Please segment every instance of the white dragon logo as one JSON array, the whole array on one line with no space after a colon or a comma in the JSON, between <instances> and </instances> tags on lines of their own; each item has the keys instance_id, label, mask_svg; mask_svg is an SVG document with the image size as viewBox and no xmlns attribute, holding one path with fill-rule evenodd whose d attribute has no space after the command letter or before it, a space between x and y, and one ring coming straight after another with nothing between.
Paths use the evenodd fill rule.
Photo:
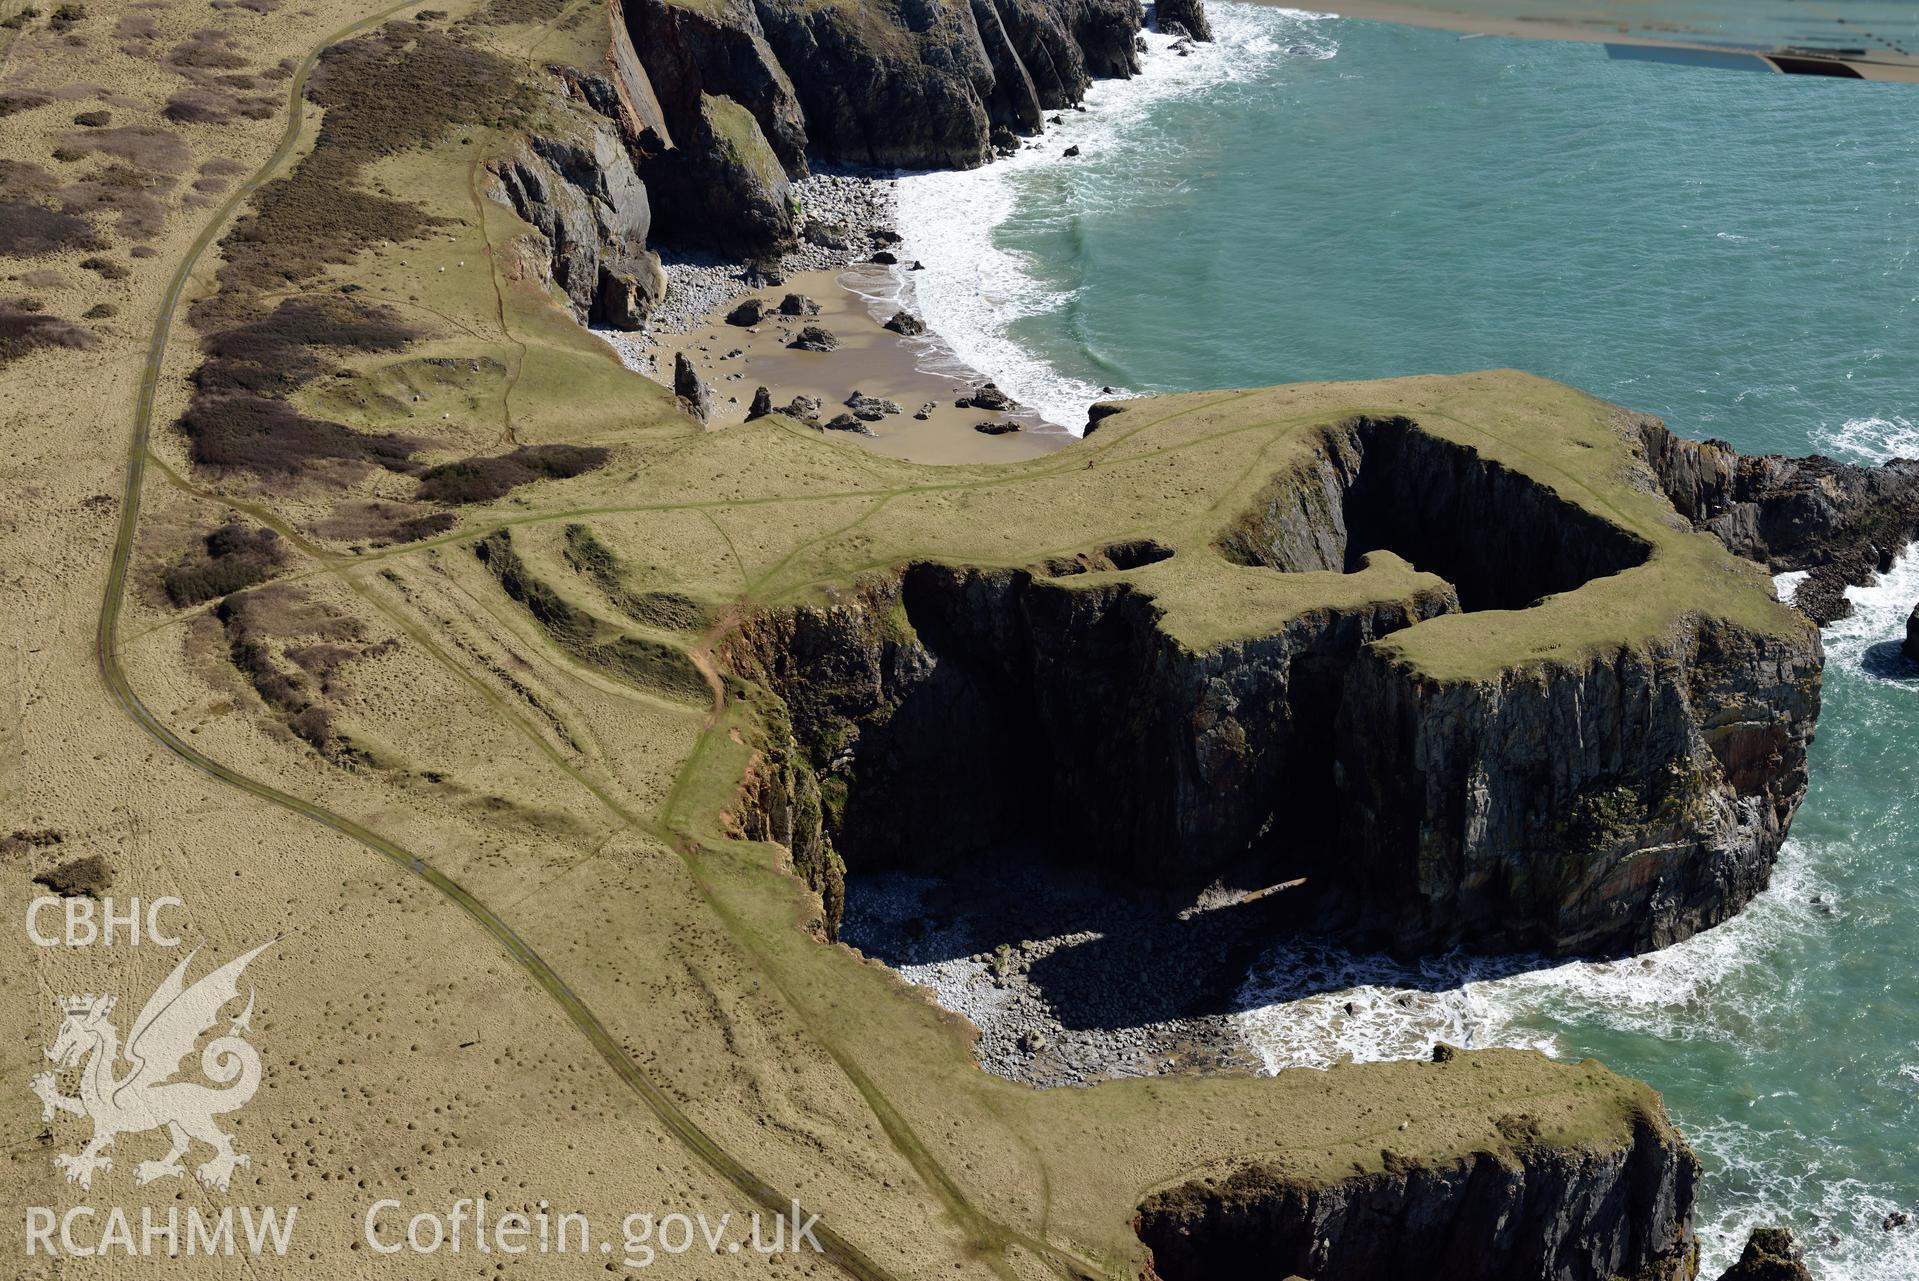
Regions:
<instances>
[{"instance_id":1,"label":"white dragon logo","mask_svg":"<svg viewBox=\"0 0 1919 1281\"><path fill-rule=\"evenodd\" d=\"M96 1171L111 1170L113 1161L102 1153L121 1135L165 1127L172 1145L163 1160L139 1162L134 1177L138 1185L185 1174L180 1159L196 1139L213 1148L215 1154L195 1170L202 1184L225 1191L235 1169L250 1163L213 1119L247 1104L257 1090L263 1073L259 1053L239 1034L250 1031L254 996L225 1033L209 1042L200 1055L200 1070L221 1090L193 1081L170 1081L201 1037L215 1024L224 1005L238 997L238 981L246 966L276 940L270 940L187 986L184 975L196 952L190 953L155 990L134 1021L123 1052L130 1069L118 1076L119 1032L108 1017L116 998L88 995L61 999L64 1018L48 1057L60 1072L84 1063L77 1097L60 1095L55 1072L40 1072L29 1085L43 1103L42 1120L51 1120L59 1110L92 1118L95 1134L79 1153L55 1155L53 1163L86 1190Z\"/></svg>"}]
</instances>

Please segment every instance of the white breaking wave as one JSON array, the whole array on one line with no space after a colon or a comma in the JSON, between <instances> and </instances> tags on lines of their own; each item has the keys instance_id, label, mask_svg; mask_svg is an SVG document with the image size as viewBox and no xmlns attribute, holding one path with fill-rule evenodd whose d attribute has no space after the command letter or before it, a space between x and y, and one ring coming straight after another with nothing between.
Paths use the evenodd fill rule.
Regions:
<instances>
[{"instance_id":1,"label":"white breaking wave","mask_svg":"<svg viewBox=\"0 0 1919 1281\"><path fill-rule=\"evenodd\" d=\"M1803 849L1789 841L1774 872L1771 888L1731 921L1657 953L1607 962L1556 962L1544 957L1486 957L1457 953L1409 964L1317 945L1286 944L1271 950L1253 968L1240 992L1239 1029L1270 1071L1428 1056L1437 1041L1474 1048L1500 1046L1560 1053L1563 1047L1543 1022L1597 1024L1672 1041L1736 1038L1749 1022L1747 1011L1713 1002L1717 989L1767 960L1787 939L1819 928L1834 907L1834 895L1814 879Z\"/></svg>"},{"instance_id":2,"label":"white breaking wave","mask_svg":"<svg viewBox=\"0 0 1919 1281\"><path fill-rule=\"evenodd\" d=\"M1840 665L1863 671L1872 651L1904 639L1908 619L1915 604L1919 602L1919 543L1906 548L1889 569L1870 585L1849 587L1846 594L1855 607L1852 616L1830 625L1823 633L1829 665ZM1919 692L1919 682L1909 686Z\"/></svg>"},{"instance_id":3,"label":"white breaking wave","mask_svg":"<svg viewBox=\"0 0 1919 1281\"><path fill-rule=\"evenodd\" d=\"M1837 428L1819 427L1812 432L1813 441L1821 451L1842 460L1879 465L1896 457L1919 458L1919 425L1904 417L1895 415L1891 417L1876 416L1850 419Z\"/></svg>"},{"instance_id":4,"label":"white breaking wave","mask_svg":"<svg viewBox=\"0 0 1919 1281\"><path fill-rule=\"evenodd\" d=\"M1126 148L1134 129L1165 102L1256 77L1279 58L1333 58L1338 44L1313 29L1330 15L1229 4L1209 7L1215 41L1194 45L1187 57L1172 51L1173 39L1148 31L1142 74L1132 79L1096 81L1085 97L1086 112L1064 111L1061 125L1049 126L1038 145L976 170L904 174L896 179L898 226L904 242L901 259L922 261L927 269L910 277L920 315L960 360L995 380L1007 393L1078 434L1090 404L1114 396L1095 384L1064 373L1014 340L1010 331L1023 318L1053 311L1069 303L1072 295L1046 287L1025 255L1001 250L994 234L1017 210L1021 177L1040 167L1080 163ZM1061 155L1069 145L1081 149L1078 162Z\"/></svg>"},{"instance_id":5,"label":"white breaking wave","mask_svg":"<svg viewBox=\"0 0 1919 1281\"><path fill-rule=\"evenodd\" d=\"M1533 1048L1552 1055L1572 1052L1558 1030L1588 1026L1676 1043L1709 1041L1735 1048L1764 1043L1770 1012L1795 1008L1806 999L1796 966L1781 961L1795 953L1820 951L1819 936L1845 917L1845 903L1826 875L1839 852L1793 839L1784 846L1769 889L1731 921L1658 953L1616 961L1556 963L1544 958L1491 958L1455 954L1410 964L1319 945L1289 944L1270 950L1247 975L1235 1021L1269 1071L1427 1056L1435 1043ZM1795 1226L1826 1281L1910 1281L1919 1275L1919 1233L1884 1231L1886 1215L1912 1209L1895 1189L1833 1175L1854 1165L1837 1140L1805 1134L1783 1144L1768 1126L1723 1119L1686 1125L1688 1138L1707 1164L1716 1195L1698 1224L1704 1276L1716 1275L1736 1260L1751 1226L1773 1222ZM1830 668L1870 675L1869 656L1903 634L1906 617L1919 595L1919 544L1913 545L1875 584L1849 589L1856 613L1824 632ZM1919 1062L1887 1066L1888 1088L1919 1081ZM1781 574L1775 585L1789 599L1796 576ZM1752 1008L1752 991L1766 991L1765 1009Z\"/></svg>"}]
</instances>

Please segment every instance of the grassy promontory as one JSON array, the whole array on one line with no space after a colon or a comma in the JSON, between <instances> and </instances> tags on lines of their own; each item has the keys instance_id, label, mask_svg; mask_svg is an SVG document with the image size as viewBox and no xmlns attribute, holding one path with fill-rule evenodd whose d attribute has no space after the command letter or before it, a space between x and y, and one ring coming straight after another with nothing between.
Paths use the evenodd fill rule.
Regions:
<instances>
[{"instance_id":1,"label":"grassy promontory","mask_svg":"<svg viewBox=\"0 0 1919 1281\"><path fill-rule=\"evenodd\" d=\"M1058 619L1113 617L1125 660L1195 675L1213 744L1285 718L1257 699L1272 638L1320 636L1345 617L1418 612L1418 621L1360 639L1365 655L1415 695L1621 667L1621 654L1700 671L1699 698L1740 716L1671 719L1655 763L1683 758L1695 769L1674 814L1644 788L1632 751L1580 764L1567 814L1569 854L1630 868L1653 827L1704 825L1690 806L1763 795L1789 763L1800 717L1779 730L1735 645L1800 655L1810 635L1757 572L1677 522L1644 477L1625 416L1572 390L1514 373L1197 394L1129 404L1082 444L1021 464L932 468L880 456L777 416L707 433L576 324L527 251L528 226L488 196L485 162L575 109L546 96L523 101L523 121L463 117L427 143L362 148L343 180L419 206L376 239L282 274L284 300L325 298L331 321L392 322L390 342L334 342L294 386L247 389L280 422L343 447L252 470L269 437L209 467L185 434L158 432L121 660L158 715L213 761L377 832L511 928L497 985L527 1007L523 1026L489 1021L483 1046L461 1032L502 998L440 995L490 942L424 882L374 883L334 845L299 846L299 873L246 882L257 910L325 883L324 911L378 919L357 941L350 994L317 968L276 988L277 1021L323 1078L281 1077L276 1106L362 1167L312 1195L354 1207L455 1152L462 1192L526 1198L525 1179L496 1153L551 1136L591 1155L552 1159L532 1193L595 1208L744 1204L753 1186L793 1191L890 1275L1138 1275L1145 1257L1132 1221L1155 1196L1257 1166L1282 1184L1322 1186L1491 1163L1506 1172L1545 1168L1552 1152L1636 1172L1635 1196L1602 1203L1565 1248L1610 1242L1635 1266L1684 1260L1690 1163L1650 1090L1590 1064L1501 1051L1321 1072L1173 1077L1038 1093L977 1070L966 1026L852 951L818 941L821 898L791 873L791 843L749 838L744 783L775 761L833 780L814 743L780 741L779 689L720 652L780 611L856 612L862 600L898 601L874 626L879 643L952 654L909 593L885 597L910 566L975 575L982 594ZM425 1157L403 1122L329 1105L381 1086L334 1043L337 999L370 1011L355 1035L491 1069L463 1079L586 1095L535 1135L500 1111L471 1107ZM591 46L592 5L401 25L359 52L405 72L414 53L482 48L537 89L546 63ZM234 518L278 534L270 582L232 605L167 598L165 578ZM595 451L591 468L538 471L483 503L420 486L439 467L487 475L550 445ZM179 341L160 399L178 415L202 356L262 315L223 311L216 292L204 354ZM167 853L223 886L245 841L202 854L185 811ZM303 736L267 692L293 687L326 731ZM277 849L293 824L254 792L230 822L247 833L271 809ZM256 1160L275 1177L308 1158L261 1147ZM463 1275L445 1256L409 1261L415 1275ZM610 1056L649 1082L643 1106ZM1583 819L1576 800L1631 794ZM1062 795L1056 804L1088 813L1100 795ZM573 1037L587 1008L607 1039Z\"/></svg>"}]
</instances>

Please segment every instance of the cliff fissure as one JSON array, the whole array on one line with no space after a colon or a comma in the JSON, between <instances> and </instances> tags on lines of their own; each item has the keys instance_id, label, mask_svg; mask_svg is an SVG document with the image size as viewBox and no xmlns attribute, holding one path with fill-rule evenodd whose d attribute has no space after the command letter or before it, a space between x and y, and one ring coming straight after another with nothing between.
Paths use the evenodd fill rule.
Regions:
<instances>
[{"instance_id":1,"label":"cliff fissure","mask_svg":"<svg viewBox=\"0 0 1919 1281\"><path fill-rule=\"evenodd\" d=\"M1355 571L1373 551L1388 550L1453 584L1464 610L1524 608L1538 600L1645 562L1651 550L1648 543L1556 496L1542 484L1423 431L1406 418L1359 417L1324 431L1308 464L1270 482L1258 503L1222 536L1219 547L1230 559L1288 572Z\"/></svg>"},{"instance_id":2,"label":"cliff fissure","mask_svg":"<svg viewBox=\"0 0 1919 1281\"><path fill-rule=\"evenodd\" d=\"M1168 633L1151 585L1180 562L1127 544L1026 569L910 564L826 603L765 611L747 622L727 653L736 671L761 677L790 709L793 738L820 781L822 837L854 868L961 875L987 851L1026 840L1128 892L1181 903L1216 882L1251 889L1304 878L1315 919L1411 951L1449 947L1613 954L1663 946L1727 918L1760 890L1805 787L1805 749L1817 708L1818 647L1687 616L1674 631L1550 664L1522 664L1473 679L1435 680L1387 642L1406 629L1468 609L1518 611L1644 564L1651 545L1532 480L1403 419L1354 418L1321 431L1300 463L1276 475L1214 541L1216 552L1257 572L1358 575L1428 569L1380 600L1301 610L1264 633L1195 649Z\"/></svg>"}]
</instances>

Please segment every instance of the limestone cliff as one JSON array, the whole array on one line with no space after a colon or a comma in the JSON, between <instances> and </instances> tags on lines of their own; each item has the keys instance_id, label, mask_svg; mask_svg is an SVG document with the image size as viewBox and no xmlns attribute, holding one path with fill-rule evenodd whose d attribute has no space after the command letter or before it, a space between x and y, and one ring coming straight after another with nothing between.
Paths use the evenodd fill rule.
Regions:
<instances>
[{"instance_id":1,"label":"limestone cliff","mask_svg":"<svg viewBox=\"0 0 1919 1281\"><path fill-rule=\"evenodd\" d=\"M648 192L635 170L618 122L619 98L611 81L570 71L559 76L545 126L522 137L509 155L489 164L495 195L535 228L535 243L525 247L521 257L527 269L546 277L565 295L577 320L636 329L663 295L666 282L657 257L645 247L652 221Z\"/></svg>"},{"instance_id":2,"label":"limestone cliff","mask_svg":"<svg viewBox=\"0 0 1919 1281\"><path fill-rule=\"evenodd\" d=\"M1513 1145L1438 1165L1384 1151L1381 1170L1332 1183L1299 1178L1276 1166L1248 1163L1225 1177L1182 1184L1150 1196L1138 1209L1138 1233L1153 1254L1149 1275L1162 1281L1196 1281L1221 1277L1294 1275L1328 1281L1418 1277L1423 1281L1481 1281L1485 1278L1555 1277L1570 1281L1692 1281L1697 1264L1691 1217L1699 1170L1697 1160L1660 1111L1650 1107L1632 1121L1626 1142L1584 1149L1527 1142L1525 1117L1510 1118Z\"/></svg>"},{"instance_id":3,"label":"limestone cliff","mask_svg":"<svg viewBox=\"0 0 1919 1281\"><path fill-rule=\"evenodd\" d=\"M1040 832L1095 866L1138 883L1177 889L1201 885L1258 843L1276 805L1312 806L1311 787L1322 779L1328 726L1320 708L1327 678L1371 639L1458 605L1438 582L1402 601L1311 613L1276 635L1199 654L1185 650L1157 630L1152 604L1125 584L1073 590L1035 573L913 565L897 576L876 578L835 606L764 614L743 631L730 656L738 666L764 674L790 707L795 735L825 779L833 843L859 867L948 867L997 842Z\"/></svg>"},{"instance_id":4,"label":"limestone cliff","mask_svg":"<svg viewBox=\"0 0 1919 1281\"><path fill-rule=\"evenodd\" d=\"M1766 564L1774 573L1809 569L1813 575L1797 594L1797 602L1822 624L1847 616L1852 608L1843 595L1846 585L1864 583L1919 535L1919 460L1896 459L1879 468L1842 463L1820 456L1741 455L1723 441L1690 442L1677 437L1655 418L1639 420L1645 452L1664 492L1695 526L1718 537L1734 553Z\"/></svg>"},{"instance_id":5,"label":"limestone cliff","mask_svg":"<svg viewBox=\"0 0 1919 1281\"><path fill-rule=\"evenodd\" d=\"M649 148L643 164L667 236L706 241L742 257L773 251L793 242L796 210L778 216L786 194L766 164L741 161L765 151L788 177L805 173L809 156L829 163L887 168L970 167L983 163L1010 135L1038 133L1045 113L1078 101L1094 77L1131 75L1139 69L1134 41L1141 20L1136 0L917 0L901 6L803 0L726 0L708 5L676 0L626 0L614 9L616 70L627 101L658 103L659 124L651 136L672 138L668 149ZM715 116L739 112L724 130L714 128ZM742 219L729 216L735 206L750 211Z\"/></svg>"},{"instance_id":6,"label":"limestone cliff","mask_svg":"<svg viewBox=\"0 0 1919 1281\"><path fill-rule=\"evenodd\" d=\"M1290 612L1261 633L1196 647L1168 627L1157 593L1184 569L1153 543L1113 545L1087 564L1059 560L1013 570L912 563L817 604L767 610L748 620L724 656L784 699L796 742L820 777L829 838L852 866L954 871L983 849L1025 838L1134 890L1184 895L1217 878L1252 887L1306 877L1318 919L1410 951L1449 947L1610 954L1659 948L1729 917L1762 888L1806 785L1805 754L1818 708L1820 649L1812 627L1759 628L1684 609L1654 631L1518 662L1477 661L1503 628L1529 629L1540 600L1581 619L1580 595L1655 558L1651 543L1524 475L1401 419L1353 419L1324 430L1216 536L1225 560L1286 575L1399 575L1395 589ZM1435 665L1428 651L1464 643L1469 661Z\"/></svg>"},{"instance_id":7,"label":"limestone cliff","mask_svg":"<svg viewBox=\"0 0 1919 1281\"><path fill-rule=\"evenodd\" d=\"M1702 626L1566 664L1505 671L1488 680L1434 682L1383 645L1363 654L1347 682L1336 729L1348 874L1372 924L1402 947L1426 949L1461 944L1474 948L1599 953L1664 947L1729 918L1762 889L1807 784L1805 754L1818 706L1816 644L1780 643L1736 629Z\"/></svg>"}]
</instances>

